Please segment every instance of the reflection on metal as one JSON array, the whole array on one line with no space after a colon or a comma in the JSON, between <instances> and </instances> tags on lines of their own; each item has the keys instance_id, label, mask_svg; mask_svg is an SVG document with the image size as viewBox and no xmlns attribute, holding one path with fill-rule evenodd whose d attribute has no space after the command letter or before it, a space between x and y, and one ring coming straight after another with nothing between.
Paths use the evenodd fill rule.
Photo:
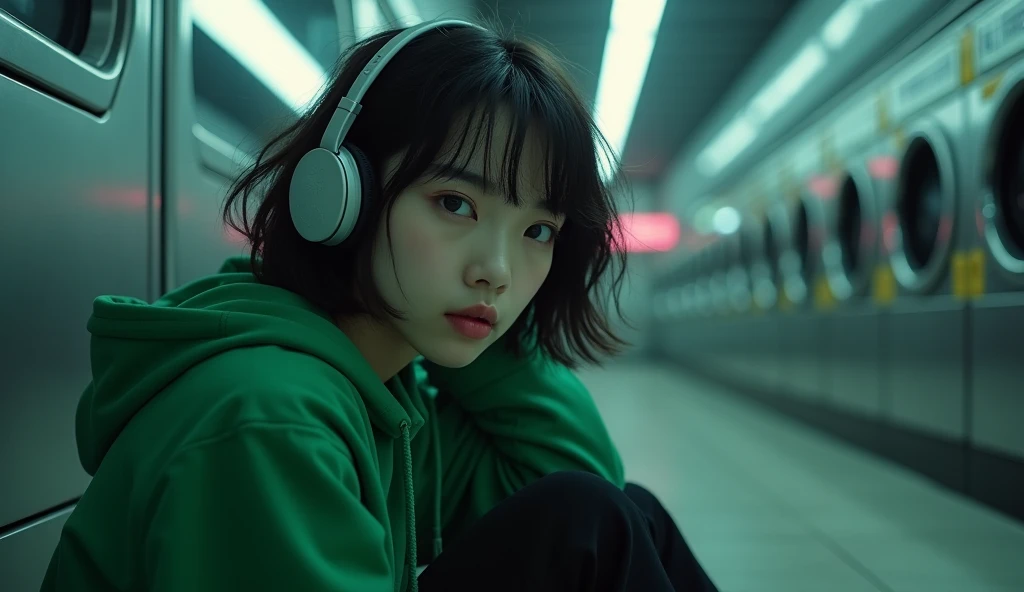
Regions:
<instances>
[{"instance_id":1,"label":"reflection on metal","mask_svg":"<svg viewBox=\"0 0 1024 592\"><path fill-rule=\"evenodd\" d=\"M878 156L871 158L868 162L868 171L872 178L879 180L890 180L896 178L899 170L899 162L896 158L889 156Z\"/></svg>"}]
</instances>

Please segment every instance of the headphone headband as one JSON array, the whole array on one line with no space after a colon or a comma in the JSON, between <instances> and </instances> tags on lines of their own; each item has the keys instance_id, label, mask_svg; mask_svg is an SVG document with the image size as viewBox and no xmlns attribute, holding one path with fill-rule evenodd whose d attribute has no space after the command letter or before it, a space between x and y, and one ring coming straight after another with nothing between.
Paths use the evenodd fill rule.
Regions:
<instances>
[{"instance_id":1,"label":"headphone headband","mask_svg":"<svg viewBox=\"0 0 1024 592\"><path fill-rule=\"evenodd\" d=\"M369 87L388 63L404 46L423 33L443 27L479 27L468 22L457 20L436 20L409 27L392 38L362 67L345 96L340 100L322 137L320 146L306 153L296 165L289 187L289 209L294 226L300 235L308 241L329 246L341 244L353 233L367 204L374 200L374 171L365 154L355 146L342 144L361 109L360 103Z\"/></svg>"},{"instance_id":2,"label":"headphone headband","mask_svg":"<svg viewBox=\"0 0 1024 592\"><path fill-rule=\"evenodd\" d=\"M337 154L362 107L361 101L370 86L393 57L398 54L403 47L422 34L443 27L480 27L469 22L452 19L442 19L425 22L408 28L393 37L364 66L335 110L322 138L320 147Z\"/></svg>"}]
</instances>

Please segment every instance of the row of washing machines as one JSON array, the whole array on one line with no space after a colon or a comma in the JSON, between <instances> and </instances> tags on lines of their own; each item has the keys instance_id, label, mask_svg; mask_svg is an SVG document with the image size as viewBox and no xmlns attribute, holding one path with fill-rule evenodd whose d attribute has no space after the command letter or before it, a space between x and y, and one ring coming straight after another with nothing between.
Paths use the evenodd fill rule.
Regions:
<instances>
[{"instance_id":1,"label":"row of washing machines","mask_svg":"<svg viewBox=\"0 0 1024 592\"><path fill-rule=\"evenodd\" d=\"M656 343L664 353L773 392L956 443L964 443L1024 462L1024 384L1022 333L1024 329L1024 0L984 1L758 165L712 205L738 209L743 221L736 232L719 236L661 278L655 299Z\"/></svg>"}]
</instances>

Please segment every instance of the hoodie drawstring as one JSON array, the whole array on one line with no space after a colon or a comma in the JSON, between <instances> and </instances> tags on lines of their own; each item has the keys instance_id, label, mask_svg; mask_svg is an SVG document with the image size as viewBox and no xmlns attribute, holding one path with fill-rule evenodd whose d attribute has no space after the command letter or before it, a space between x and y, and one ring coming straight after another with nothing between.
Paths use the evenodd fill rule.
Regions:
<instances>
[{"instance_id":1,"label":"hoodie drawstring","mask_svg":"<svg viewBox=\"0 0 1024 592\"><path fill-rule=\"evenodd\" d=\"M402 434L406 496L406 524L407 528L406 539L406 578L409 583L409 592L418 592L418 583L415 572L417 560L415 514L415 493L413 483L413 473L411 447L411 440L408 421L403 420L399 426Z\"/></svg>"},{"instance_id":2,"label":"hoodie drawstring","mask_svg":"<svg viewBox=\"0 0 1024 592\"><path fill-rule=\"evenodd\" d=\"M442 469L438 422L431 421L432 454L434 459L434 478L433 521L432 529L433 541L433 555L431 561L436 560L442 551L441 507L442 483ZM435 419L437 415L433 398L427 398L427 404L430 409L430 416Z\"/></svg>"}]
</instances>

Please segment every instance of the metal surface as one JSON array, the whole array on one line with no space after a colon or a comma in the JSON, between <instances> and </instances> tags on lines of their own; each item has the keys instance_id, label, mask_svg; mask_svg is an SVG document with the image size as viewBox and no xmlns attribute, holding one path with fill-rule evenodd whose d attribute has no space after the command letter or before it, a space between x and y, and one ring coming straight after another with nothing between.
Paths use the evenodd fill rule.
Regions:
<instances>
[{"instance_id":1,"label":"metal surface","mask_svg":"<svg viewBox=\"0 0 1024 592\"><path fill-rule=\"evenodd\" d=\"M105 292L147 298L148 214L155 197L148 192L150 177L148 122L152 105L149 89L148 5L142 4L135 10L134 33L120 38L134 40L127 49L116 106L98 118L36 89L1 75L0 148L6 210L4 232L0 234L0 252L5 253L5 280L18 290L5 290L0 297L0 309L19 312L7 320L5 352L0 373L5 377L0 406L0 432L5 434L5 450L25 451L25 455L0 455L0 473L16 487L6 487L0 508L1 526L80 495L88 481L78 462L74 437L74 413L78 398L89 379L88 334L84 331L93 298ZM41 129L59 130L59 134L39 133Z\"/></svg>"},{"instance_id":2,"label":"metal surface","mask_svg":"<svg viewBox=\"0 0 1024 592\"><path fill-rule=\"evenodd\" d=\"M1021 142L1019 125L1011 127L1010 115L1019 116L1024 104L1024 31L1019 24L1024 10L1024 0L997 1L974 21L978 77L969 89L968 111L970 124L971 157L966 164L970 179L965 194L973 201L960 212L966 230L961 245L967 260L973 263L972 273L981 281L972 287L969 303L972 329L969 343L972 366L970 381L972 403L969 429L972 442L980 447L1013 457L1024 457L1024 398L1019 367L1022 335L1024 331L1024 256L1007 232L1007 212L1003 206L1019 200L1019 196L997 196L1000 184L996 174L1020 174L1019 163L1004 161L1002 134L1014 134L1010 141Z\"/></svg>"},{"instance_id":3,"label":"metal surface","mask_svg":"<svg viewBox=\"0 0 1024 592\"><path fill-rule=\"evenodd\" d=\"M831 179L838 179L835 196L825 204L826 233L823 263L829 289L836 300L835 311L829 316L830 328L825 347L830 366L825 396L834 408L861 416L877 419L883 414L885 351L882 334L886 311L873 303L871 291L876 268L880 258L882 197L891 184L871 172L870 165L884 143L883 134L877 123L877 87L868 87L837 114L831 124L837 171ZM854 200L858 208L860 225L842 235L844 200ZM852 269L848 262L852 252L857 258L857 265Z\"/></svg>"},{"instance_id":4,"label":"metal surface","mask_svg":"<svg viewBox=\"0 0 1024 592\"><path fill-rule=\"evenodd\" d=\"M139 21L131 0L102 0L92 3L85 46L80 55L76 55L0 10L0 66L64 100L99 116L111 107L120 82L126 54L134 26ZM147 38L148 27L141 30L143 45ZM150 11L147 5L138 9L145 15Z\"/></svg>"},{"instance_id":5,"label":"metal surface","mask_svg":"<svg viewBox=\"0 0 1024 592\"><path fill-rule=\"evenodd\" d=\"M0 580L3 584L5 591L16 592L38 591L43 579L55 546L60 537L61 530L75 506L71 506L45 515L19 528L0 535Z\"/></svg>"},{"instance_id":6,"label":"metal surface","mask_svg":"<svg viewBox=\"0 0 1024 592\"><path fill-rule=\"evenodd\" d=\"M0 455L0 473L4 482L0 508L0 587L13 590L37 589L67 513L48 515L51 509L81 496L90 480L79 464L75 438L75 413L79 397L90 378L89 336L85 329L94 298L104 293L149 298L153 219L160 206L154 183L152 118L157 104L152 95L151 3L142 2L125 12L131 19L96 20L97 28L112 24L119 29L107 32L118 44L109 52L114 62L103 72L24 32L11 36L7 19L0 24L0 54L7 69L0 71L0 176L4 177L5 217L0 243L8 289L0 295L0 309L10 312L5 319L5 345L0 370L4 378L0 399L0 433L4 434L4 454ZM9 62L11 50L19 55ZM32 516L45 517L23 523Z\"/></svg>"},{"instance_id":7,"label":"metal surface","mask_svg":"<svg viewBox=\"0 0 1024 592\"><path fill-rule=\"evenodd\" d=\"M958 22L916 51L882 80L895 140L890 155L899 160L898 174L883 210L882 230L895 283L894 299L882 324L881 340L886 349L886 385L883 390L886 404L882 414L888 422L907 429L951 439L965 437L967 403L965 349L967 325L966 305L953 295L952 256L960 225L957 219L957 196L964 192L965 176L961 172L966 154L966 97L960 83L963 70L959 58L964 25ZM927 181L908 177L908 156L914 156L916 149L934 154L940 199L934 239L928 259L913 267L908 258L908 230L919 220L906 218L907 210L901 207L908 192L915 191Z\"/></svg>"},{"instance_id":8,"label":"metal surface","mask_svg":"<svg viewBox=\"0 0 1024 592\"><path fill-rule=\"evenodd\" d=\"M69 511L65 504L78 498L90 482L77 456L74 419L79 397L90 378L89 337L85 327L95 297L108 293L154 300L163 290L214 271L227 256L244 252L239 239L224 232L218 213L230 179L248 162L238 137L253 133L242 126L238 135L219 135L200 125L206 122L221 132L239 124L216 112L216 101L200 115L193 89L192 25L187 0L94 3L93 28L77 56L0 13L0 146L7 209L0 247L5 254L5 280L17 288L0 294L0 309L17 312L6 319L0 423L8 454L0 455L0 472L5 484L0 501L0 587L7 591L37 589ZM351 30L350 6L345 2L327 2L338 15L333 31ZM261 108L243 101L249 110Z\"/></svg>"}]
</instances>

